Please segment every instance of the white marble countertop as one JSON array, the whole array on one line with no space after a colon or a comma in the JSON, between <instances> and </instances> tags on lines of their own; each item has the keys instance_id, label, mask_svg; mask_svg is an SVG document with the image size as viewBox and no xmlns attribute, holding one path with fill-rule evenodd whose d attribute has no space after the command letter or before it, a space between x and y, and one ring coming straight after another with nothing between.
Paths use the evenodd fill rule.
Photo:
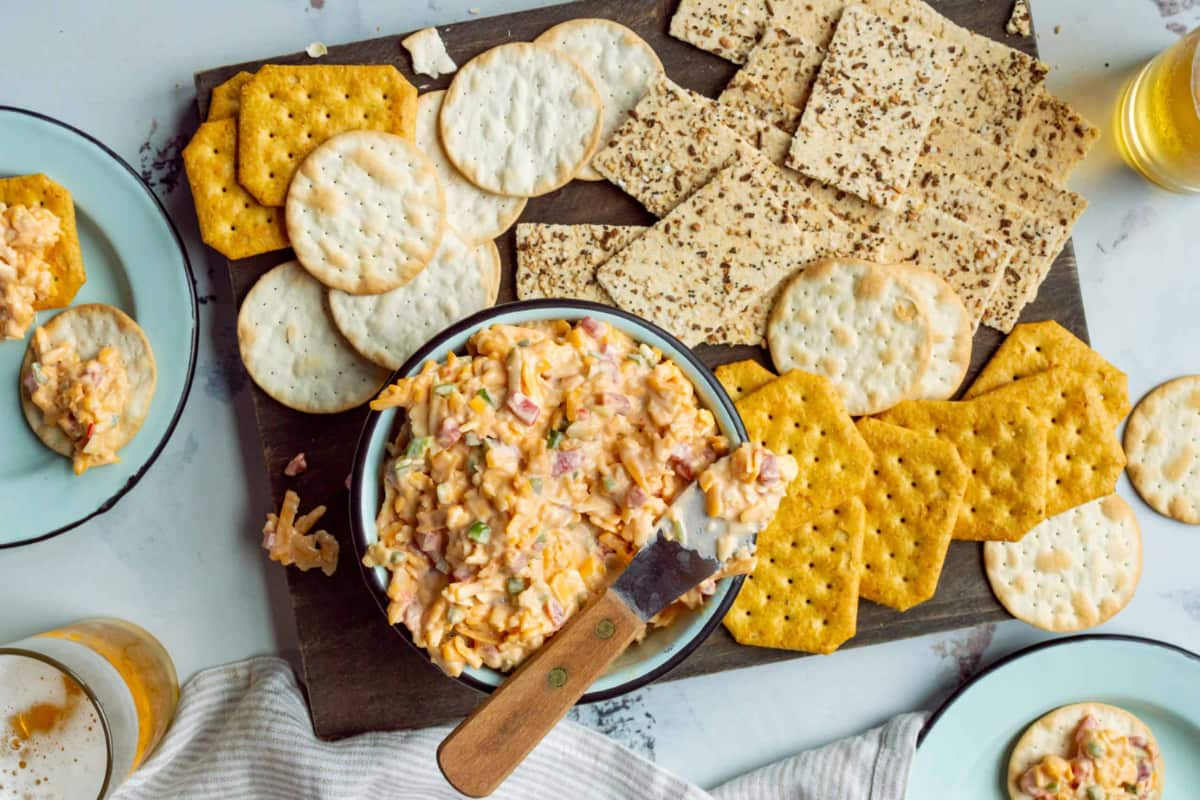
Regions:
<instances>
[{"instance_id":1,"label":"white marble countertop","mask_svg":"<svg viewBox=\"0 0 1200 800\"><path fill-rule=\"evenodd\" d=\"M86 3L50 0L4 9L5 46L0 53L0 103L32 108L80 127L107 143L146 175L183 232L203 296L201 343L195 385L180 425L156 466L114 510L57 539L0 554L0 643L76 618L101 614L121 616L144 625L164 641L185 677L204 667L257 654L280 653L296 661L296 637L282 571L261 556L258 531L267 508L265 474L233 331L234 310L221 258L201 245L177 156L196 124L192 75L200 69L301 49L313 40L336 43L470 18L473 6L490 15L544 4L544 0L310 0ZM1093 343L1128 373L1134 399L1169 377L1200 371L1196 343L1200 337L1200 197L1179 197L1150 186L1124 166L1112 146L1111 116L1119 88L1132 69L1200 22L1200 2L1190 0L1032 0L1042 57L1054 67L1048 83L1105 130L1105 136L1072 182L1092 203L1074 234ZM670 769L707 787L802 748L867 728L900 711L934 706L982 665L1046 636L1016 621L654 686L628 697L578 710L575 715ZM1140 588L1130 607L1099 630L1158 637L1200 652L1200 531L1154 515L1123 481L1119 492L1135 504L1144 532L1145 568Z\"/></svg>"}]
</instances>

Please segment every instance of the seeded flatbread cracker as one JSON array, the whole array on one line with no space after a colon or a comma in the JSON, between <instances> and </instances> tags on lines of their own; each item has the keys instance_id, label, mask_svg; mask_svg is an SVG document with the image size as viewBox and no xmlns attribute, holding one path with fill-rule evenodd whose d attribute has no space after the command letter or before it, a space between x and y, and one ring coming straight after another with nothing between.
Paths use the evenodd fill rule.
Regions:
<instances>
[{"instance_id":1,"label":"seeded flatbread cracker","mask_svg":"<svg viewBox=\"0 0 1200 800\"><path fill-rule=\"evenodd\" d=\"M518 299L565 298L584 300L612 305L612 300L596 280L596 269L612 255L644 232L646 228L638 226L596 225L555 225L536 223L524 223L517 226L516 241L517 264L516 289Z\"/></svg>"},{"instance_id":2,"label":"seeded flatbread cracker","mask_svg":"<svg viewBox=\"0 0 1200 800\"><path fill-rule=\"evenodd\" d=\"M1029 165L1045 174L1054 183L1063 187L1072 172L1085 157L1100 136L1100 131L1063 100L1052 95L1042 85L1037 93L1026 118L1022 121L1012 148L1015 155L1026 160Z\"/></svg>"},{"instance_id":3,"label":"seeded flatbread cracker","mask_svg":"<svg viewBox=\"0 0 1200 800\"><path fill-rule=\"evenodd\" d=\"M764 120L789 133L793 132L798 124L825 55L825 48L810 41L782 27L770 25L749 55L746 63L730 80L717 101L721 104L737 106L757 114Z\"/></svg>"},{"instance_id":4,"label":"seeded flatbread cracker","mask_svg":"<svg viewBox=\"0 0 1200 800\"><path fill-rule=\"evenodd\" d=\"M881 206L895 208L908 185L915 162L959 52L914 27L905 26L876 15L859 6L850 6L843 12L792 143L787 166Z\"/></svg>"},{"instance_id":5,"label":"seeded flatbread cracker","mask_svg":"<svg viewBox=\"0 0 1200 800\"><path fill-rule=\"evenodd\" d=\"M598 146L602 148L636 105L664 72L662 64L652 47L629 28L610 20L593 18L572 20L553 26L535 39L535 43L551 46L566 54L588 73L601 95L603 104L603 119ZM584 180L602 180L604 176L587 163L575 177Z\"/></svg>"},{"instance_id":6,"label":"seeded flatbread cracker","mask_svg":"<svg viewBox=\"0 0 1200 800\"><path fill-rule=\"evenodd\" d=\"M901 272L859 260L832 257L809 265L795 274L778 293L766 330L772 360L780 373L796 369L822 375L831 381L851 416L875 414L915 395L931 362L933 335L927 306L905 281Z\"/></svg>"},{"instance_id":7,"label":"seeded flatbread cracker","mask_svg":"<svg viewBox=\"0 0 1200 800\"><path fill-rule=\"evenodd\" d=\"M1096 387L1115 427L1121 422L1130 411L1130 407L1126 374L1118 369L1055 321L1019 324L1004 341L964 395L966 399L974 398L1013 381L1034 375L1056 366L1063 366L1085 374Z\"/></svg>"},{"instance_id":8,"label":"seeded flatbread cracker","mask_svg":"<svg viewBox=\"0 0 1200 800\"><path fill-rule=\"evenodd\" d=\"M212 89L207 121L212 122L220 120L237 118L240 110L240 102L242 87L254 77L254 73L246 71L239 71L235 75Z\"/></svg>"},{"instance_id":9,"label":"seeded flatbread cracker","mask_svg":"<svg viewBox=\"0 0 1200 800\"><path fill-rule=\"evenodd\" d=\"M1115 493L1075 507L1042 521L1017 542L987 542L984 546L984 560L989 581L999 601L1014 617L1038 628L1058 633L1081 631L1103 623L1124 608L1133 597L1143 567L1140 529L1131 507Z\"/></svg>"},{"instance_id":10,"label":"seeded flatbread cracker","mask_svg":"<svg viewBox=\"0 0 1200 800\"><path fill-rule=\"evenodd\" d=\"M1159 386L1142 399L1130 417L1124 436L1124 449L1129 462L1128 470L1131 481L1141 497L1156 511L1175 520L1191 524L1200 524L1200 376L1188 376L1173 380Z\"/></svg>"},{"instance_id":11,"label":"seeded flatbread cracker","mask_svg":"<svg viewBox=\"0 0 1200 800\"><path fill-rule=\"evenodd\" d=\"M326 288L295 261L289 261L270 270L260 277L242 302L237 329L240 353L249 375L264 392L285 406L308 413L335 413L359 406L371 398L385 382L390 373L358 354L337 329L329 311Z\"/></svg>"},{"instance_id":12,"label":"seeded flatbread cracker","mask_svg":"<svg viewBox=\"0 0 1200 800\"><path fill-rule=\"evenodd\" d=\"M403 286L419 274L436 251L446 225L445 196L432 163L417 148L402 137L379 131L355 131L335 136L313 151L297 172L287 198L286 217L289 236L299 262L326 286L354 294L376 294Z\"/></svg>"},{"instance_id":13,"label":"seeded flatbread cracker","mask_svg":"<svg viewBox=\"0 0 1200 800\"><path fill-rule=\"evenodd\" d=\"M183 159L203 241L231 260L236 260L288 247L289 243L283 210L263 206L238 183L236 172L237 156L237 120L230 117L203 123L183 151Z\"/></svg>"},{"instance_id":14,"label":"seeded flatbread cracker","mask_svg":"<svg viewBox=\"0 0 1200 800\"><path fill-rule=\"evenodd\" d=\"M34 307L37 311L68 306L87 279L78 237L74 204L70 191L44 174L37 174L0 178L0 203L11 206L22 205L29 207L40 206L56 215L60 222L60 237L47 255L47 262L50 266L53 282L51 294Z\"/></svg>"},{"instance_id":15,"label":"seeded flatbread cracker","mask_svg":"<svg viewBox=\"0 0 1200 800\"><path fill-rule=\"evenodd\" d=\"M415 128L417 92L393 66L304 65L298 66L265 65L242 87L238 135L238 180L264 206L283 206L294 172L315 148L333 136L350 130L374 130L392 133L413 142Z\"/></svg>"},{"instance_id":16,"label":"seeded flatbread cracker","mask_svg":"<svg viewBox=\"0 0 1200 800\"><path fill-rule=\"evenodd\" d=\"M119 352L128 377L129 387L129 402L122 412L117 436L109 442L116 451L127 445L139 431L148 413L156 389L157 369L152 347L139 325L121 310L105 304L83 304L68 309L58 314L43 326L51 347L66 343L74 348L83 362L96 358L102 348L111 346ZM20 399L25 418L33 432L48 448L69 459L75 454L72 441L59 426L46 424L41 410L33 403L25 389L20 388ZM22 381L32 368L35 342L31 336L20 371Z\"/></svg>"},{"instance_id":17,"label":"seeded flatbread cracker","mask_svg":"<svg viewBox=\"0 0 1200 800\"><path fill-rule=\"evenodd\" d=\"M723 623L739 644L829 654L854 635L856 631L865 513L861 501L854 497L837 507L810 518L799 511L792 497L785 496L771 524L757 537L757 564L753 573L747 577Z\"/></svg>"},{"instance_id":18,"label":"seeded flatbread cracker","mask_svg":"<svg viewBox=\"0 0 1200 800\"><path fill-rule=\"evenodd\" d=\"M735 63L743 63L762 33L771 14L771 0L741 0L737 3L726 0L681 0L671 20L669 30L670 35Z\"/></svg>"},{"instance_id":19,"label":"seeded flatbread cracker","mask_svg":"<svg viewBox=\"0 0 1200 800\"><path fill-rule=\"evenodd\" d=\"M589 162L597 146L603 122L603 103L600 93L584 69L560 51L546 45L516 42L492 48L460 68L445 95L440 116L441 141L447 156L464 176L481 188L500 194L522 197L540 196L566 184Z\"/></svg>"},{"instance_id":20,"label":"seeded flatbread cracker","mask_svg":"<svg viewBox=\"0 0 1200 800\"><path fill-rule=\"evenodd\" d=\"M757 362L751 359L718 365L713 372L730 397L735 403L752 392L756 391L777 378L775 374Z\"/></svg>"},{"instance_id":21,"label":"seeded flatbread cracker","mask_svg":"<svg viewBox=\"0 0 1200 800\"><path fill-rule=\"evenodd\" d=\"M527 203L527 198L510 197L483 190L465 178L447 158L441 144L439 125L440 111L445 91L424 93L419 97L416 126L415 144L433 164L445 194L448 224L454 226L466 241L475 244L494 239L509 229L522 213Z\"/></svg>"},{"instance_id":22,"label":"seeded flatbread cracker","mask_svg":"<svg viewBox=\"0 0 1200 800\"><path fill-rule=\"evenodd\" d=\"M866 512L861 593L867 599L904 611L934 596L970 475L954 445L932 434L914 431L865 417L856 426L875 455L872 473L861 497Z\"/></svg>"},{"instance_id":23,"label":"seeded flatbread cracker","mask_svg":"<svg viewBox=\"0 0 1200 800\"><path fill-rule=\"evenodd\" d=\"M880 416L882 421L934 435L955 445L971 476L954 531L954 539L1016 541L1045 517L1048 464L1046 423L1025 409L1023 402L992 399L985 397L969 402L939 401L911 401L903 403Z\"/></svg>"},{"instance_id":24,"label":"seeded flatbread cracker","mask_svg":"<svg viewBox=\"0 0 1200 800\"><path fill-rule=\"evenodd\" d=\"M943 279L926 270L909 266L895 267L903 272L904 281L926 307L932 334L930 366L921 378L912 399L939 400L948 399L956 393L968 369L972 351L974 327L962 301Z\"/></svg>"},{"instance_id":25,"label":"seeded flatbread cracker","mask_svg":"<svg viewBox=\"0 0 1200 800\"><path fill-rule=\"evenodd\" d=\"M414 280L400 288L379 295L353 295L335 290L329 292L329 304L333 319L339 330L361 355L390 370L398 370L412 354L435 335L450 325L491 304L496 272L493 254L488 243L471 247L451 228L447 228L435 257Z\"/></svg>"}]
</instances>

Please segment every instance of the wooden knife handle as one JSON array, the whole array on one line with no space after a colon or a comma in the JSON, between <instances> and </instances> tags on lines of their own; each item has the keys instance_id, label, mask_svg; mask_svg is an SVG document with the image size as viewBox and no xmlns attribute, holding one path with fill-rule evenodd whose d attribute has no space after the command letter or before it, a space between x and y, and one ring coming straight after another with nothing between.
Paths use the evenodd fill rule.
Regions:
<instances>
[{"instance_id":1,"label":"wooden knife handle","mask_svg":"<svg viewBox=\"0 0 1200 800\"><path fill-rule=\"evenodd\" d=\"M532 655L438 746L438 765L453 788L470 797L484 797L496 789L568 711L602 673L628 647L645 625L611 589L576 614L545 644Z\"/></svg>"}]
</instances>

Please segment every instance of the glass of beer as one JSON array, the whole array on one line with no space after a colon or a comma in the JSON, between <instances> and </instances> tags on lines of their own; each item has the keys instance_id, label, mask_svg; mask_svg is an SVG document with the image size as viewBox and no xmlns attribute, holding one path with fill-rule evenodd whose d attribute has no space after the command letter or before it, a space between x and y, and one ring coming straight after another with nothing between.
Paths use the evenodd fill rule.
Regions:
<instances>
[{"instance_id":1,"label":"glass of beer","mask_svg":"<svg viewBox=\"0 0 1200 800\"><path fill-rule=\"evenodd\" d=\"M1117 142L1127 162L1147 178L1167 189L1178 192L1200 192L1200 27L1145 65L1124 89L1115 126Z\"/></svg>"},{"instance_id":2,"label":"glass of beer","mask_svg":"<svg viewBox=\"0 0 1200 800\"><path fill-rule=\"evenodd\" d=\"M0 648L0 797L57 797L86 800L106 797L146 759L163 737L175 713L179 691L174 664L163 646L148 632L132 623L110 618L94 618L58 628Z\"/></svg>"}]
</instances>

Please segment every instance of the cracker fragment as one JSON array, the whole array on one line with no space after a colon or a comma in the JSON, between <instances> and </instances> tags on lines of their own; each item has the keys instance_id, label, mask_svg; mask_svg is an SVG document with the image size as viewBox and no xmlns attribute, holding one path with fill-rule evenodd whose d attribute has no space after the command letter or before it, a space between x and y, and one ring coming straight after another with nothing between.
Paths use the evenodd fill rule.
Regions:
<instances>
[{"instance_id":1,"label":"cracker fragment","mask_svg":"<svg viewBox=\"0 0 1200 800\"><path fill-rule=\"evenodd\" d=\"M517 268L516 289L518 298L522 300L541 298L564 298L584 300L612 305L612 300L596 279L596 269L611 256L647 230L643 226L594 225L558 225L535 223L522 223L517 226L516 239Z\"/></svg>"},{"instance_id":2,"label":"cracker fragment","mask_svg":"<svg viewBox=\"0 0 1200 800\"><path fill-rule=\"evenodd\" d=\"M289 247L284 214L281 209L264 207L240 185L236 176L238 124L235 118L226 117L202 124L183 152L183 159L203 241L231 260L236 260Z\"/></svg>"},{"instance_id":3,"label":"cracker fragment","mask_svg":"<svg viewBox=\"0 0 1200 800\"><path fill-rule=\"evenodd\" d=\"M1124 436L1124 448L1129 460L1128 472L1135 489L1154 510L1173 519L1190 524L1200 524L1200 376L1193 375L1176 379L1160 385L1142 399L1130 417Z\"/></svg>"},{"instance_id":4,"label":"cracker fragment","mask_svg":"<svg viewBox=\"0 0 1200 800\"><path fill-rule=\"evenodd\" d=\"M987 542L984 546L984 562L989 582L996 597L1013 616L1033 626L1057 633L1075 632L1094 627L1113 617L1131 601L1142 571L1141 531L1131 506L1115 493L1076 507L1041 522L1018 542Z\"/></svg>"},{"instance_id":5,"label":"cracker fragment","mask_svg":"<svg viewBox=\"0 0 1200 800\"><path fill-rule=\"evenodd\" d=\"M972 399L1013 381L1034 375L1057 366L1063 366L1082 373L1096 386L1114 427L1130 412L1127 376L1055 321L1019 324L1004 341L964 395L966 399Z\"/></svg>"},{"instance_id":6,"label":"cracker fragment","mask_svg":"<svg viewBox=\"0 0 1200 800\"><path fill-rule=\"evenodd\" d=\"M934 596L970 475L953 444L928 433L913 431L873 419L861 419L856 425L874 454L874 466L862 498L866 513L862 576L859 590L864 598L904 611Z\"/></svg>"},{"instance_id":7,"label":"cracker fragment","mask_svg":"<svg viewBox=\"0 0 1200 800\"><path fill-rule=\"evenodd\" d=\"M1049 180L1059 186L1064 186L1071 173L1085 157L1100 136L1100 130L1085 119L1065 101L1050 94L1043 86L1039 90L1030 106L1029 114L1022 122L1012 147L1013 153L1047 176Z\"/></svg>"},{"instance_id":8,"label":"cracker fragment","mask_svg":"<svg viewBox=\"0 0 1200 800\"><path fill-rule=\"evenodd\" d=\"M239 114L242 87L254 77L254 73L246 71L239 71L235 75L212 89L207 119L210 122L226 119L236 118Z\"/></svg>"},{"instance_id":9,"label":"cracker fragment","mask_svg":"<svg viewBox=\"0 0 1200 800\"><path fill-rule=\"evenodd\" d=\"M954 539L1016 541L1044 518L1048 468L1046 423L1025 409L1024 402L993 399L986 396L970 402L938 401L908 401L886 412L880 417L882 421L934 435L955 445L971 475L954 531Z\"/></svg>"},{"instance_id":10,"label":"cracker fragment","mask_svg":"<svg viewBox=\"0 0 1200 800\"><path fill-rule=\"evenodd\" d=\"M912 266L901 266L904 281L923 303L928 314L932 336L930 366L918 383L913 399L939 400L948 399L956 393L969 367L972 350L974 329L971 318L957 293L941 278L929 271Z\"/></svg>"},{"instance_id":11,"label":"cracker fragment","mask_svg":"<svg viewBox=\"0 0 1200 800\"><path fill-rule=\"evenodd\" d=\"M242 87L238 135L238 180L264 206L282 206L294 171L315 148L334 135L351 130L375 130L389 132L413 141L416 115L417 91L393 66L306 65L302 66L265 65Z\"/></svg>"},{"instance_id":12,"label":"cracker fragment","mask_svg":"<svg viewBox=\"0 0 1200 800\"><path fill-rule=\"evenodd\" d=\"M784 498L771 524L757 537L757 567L747 578L723 622L735 640L744 645L781 648L828 655L856 633L865 516L862 502L855 498L811 518L805 515L790 496Z\"/></svg>"},{"instance_id":13,"label":"cracker fragment","mask_svg":"<svg viewBox=\"0 0 1200 800\"><path fill-rule=\"evenodd\" d=\"M414 73L423 74L436 79L442 75L457 71L457 65L448 53L436 27L430 27L418 31L401 40L401 44L410 54Z\"/></svg>"},{"instance_id":14,"label":"cracker fragment","mask_svg":"<svg viewBox=\"0 0 1200 800\"><path fill-rule=\"evenodd\" d=\"M69 190L46 175L39 173L35 174L0 178L0 204L12 206L42 207L56 215L60 223L59 239L47 253L46 260L50 267L53 284L50 294L34 306L37 311L68 306L87 279L78 236L74 203Z\"/></svg>"},{"instance_id":15,"label":"cracker fragment","mask_svg":"<svg viewBox=\"0 0 1200 800\"><path fill-rule=\"evenodd\" d=\"M724 364L717 366L714 372L718 380L735 403L744 397L769 383L779 377L753 359L747 359L741 361Z\"/></svg>"},{"instance_id":16,"label":"cracker fragment","mask_svg":"<svg viewBox=\"0 0 1200 800\"><path fill-rule=\"evenodd\" d=\"M731 79L718 99L719 104L739 106L745 110L758 113L761 118L789 133L794 131L798 123L825 55L825 49L779 26L769 26L748 57L746 64Z\"/></svg>"},{"instance_id":17,"label":"cracker fragment","mask_svg":"<svg viewBox=\"0 0 1200 800\"><path fill-rule=\"evenodd\" d=\"M1005 27L1008 34L1016 36L1028 36L1032 33L1031 16L1030 10L1026 0L1014 0L1012 11Z\"/></svg>"}]
</instances>

